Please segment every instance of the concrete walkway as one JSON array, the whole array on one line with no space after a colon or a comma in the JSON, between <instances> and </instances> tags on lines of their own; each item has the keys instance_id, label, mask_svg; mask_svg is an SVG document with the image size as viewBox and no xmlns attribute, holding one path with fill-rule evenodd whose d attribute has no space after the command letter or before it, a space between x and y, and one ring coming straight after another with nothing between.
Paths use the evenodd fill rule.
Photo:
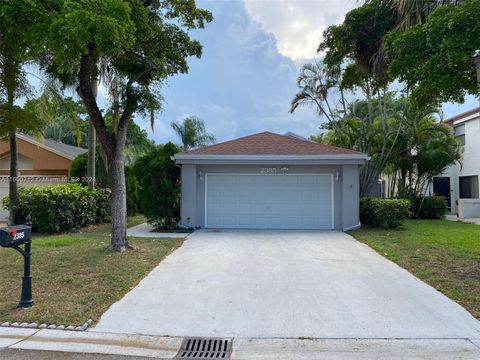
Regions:
<instances>
[{"instance_id":1,"label":"concrete walkway","mask_svg":"<svg viewBox=\"0 0 480 360\"><path fill-rule=\"evenodd\" d=\"M184 238L190 234L188 233L163 232L153 232L154 229L152 225L145 223L143 223L127 229L127 236L132 237L136 237L159 238Z\"/></svg>"},{"instance_id":2,"label":"concrete walkway","mask_svg":"<svg viewBox=\"0 0 480 360\"><path fill-rule=\"evenodd\" d=\"M254 338L416 339L480 339L480 323L459 305L348 235L340 232L302 231L208 231L202 230L189 236L183 246L164 260L135 288L106 312L92 332L130 333L171 336L209 336Z\"/></svg>"},{"instance_id":3,"label":"concrete walkway","mask_svg":"<svg viewBox=\"0 0 480 360\"><path fill-rule=\"evenodd\" d=\"M455 215L449 214L447 214L445 218L446 220L455 221L460 221L466 223L470 223L480 225L480 218L459 218Z\"/></svg>"}]
</instances>

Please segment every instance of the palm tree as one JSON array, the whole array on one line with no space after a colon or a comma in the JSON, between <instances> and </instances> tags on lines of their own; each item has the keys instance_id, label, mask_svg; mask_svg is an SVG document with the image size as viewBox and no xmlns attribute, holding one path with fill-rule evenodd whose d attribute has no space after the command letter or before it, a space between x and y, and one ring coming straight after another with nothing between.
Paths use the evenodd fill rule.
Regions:
<instances>
[{"instance_id":1,"label":"palm tree","mask_svg":"<svg viewBox=\"0 0 480 360\"><path fill-rule=\"evenodd\" d=\"M195 116L191 116L186 118L181 122L174 121L171 125L173 129L181 139L183 147L186 150L210 144L215 143L216 139L214 135L206 132L205 125L203 121L199 118Z\"/></svg>"},{"instance_id":2,"label":"palm tree","mask_svg":"<svg viewBox=\"0 0 480 360\"><path fill-rule=\"evenodd\" d=\"M396 30L403 31L419 23L423 23L431 11L440 6L446 4L457 4L462 0L380 0L380 2L389 5L394 10L397 15L398 22L397 23ZM367 0L366 4L378 0Z\"/></svg>"}]
</instances>

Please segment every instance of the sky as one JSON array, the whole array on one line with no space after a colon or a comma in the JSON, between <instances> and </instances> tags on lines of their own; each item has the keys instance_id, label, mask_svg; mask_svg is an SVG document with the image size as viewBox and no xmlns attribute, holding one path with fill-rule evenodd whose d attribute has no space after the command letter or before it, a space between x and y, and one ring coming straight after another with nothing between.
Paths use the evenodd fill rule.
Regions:
<instances>
[{"instance_id":1,"label":"sky","mask_svg":"<svg viewBox=\"0 0 480 360\"><path fill-rule=\"evenodd\" d=\"M324 120L318 117L311 108L303 108L292 114L288 113L290 103L297 90L296 81L301 65L312 60L321 58L316 52L324 30L331 24L341 23L346 13L358 5L358 0L198 0L197 5L213 12L214 21L201 30L191 31L191 37L203 43L203 55L200 59L192 58L188 60L190 69L189 73L170 77L162 90L164 100L162 112L156 114L154 130L150 128L149 119L143 120L139 118L135 120L158 144L170 141L179 142L170 125L173 120L180 121L189 115L199 116L205 123L207 130L215 135L218 142L262 131L271 131L281 133L291 131L307 137L319 132L319 127ZM470 96L464 104L445 104L443 108L446 118L477 106L477 100Z\"/></svg>"}]
</instances>

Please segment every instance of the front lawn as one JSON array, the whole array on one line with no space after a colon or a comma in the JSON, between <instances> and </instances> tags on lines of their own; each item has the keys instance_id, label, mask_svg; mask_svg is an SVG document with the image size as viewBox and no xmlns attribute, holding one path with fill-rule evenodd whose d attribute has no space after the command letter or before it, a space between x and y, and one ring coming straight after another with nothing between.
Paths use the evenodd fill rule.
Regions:
<instances>
[{"instance_id":1,"label":"front lawn","mask_svg":"<svg viewBox=\"0 0 480 360\"><path fill-rule=\"evenodd\" d=\"M0 248L0 322L10 321L41 322L60 324L82 324L89 319L98 320L101 314L113 303L118 300L133 287L169 253L181 244L181 240L168 238L130 238L130 242L136 249L122 253L110 252L106 250L109 243L110 224L89 227L77 233L47 236L43 235L34 235L32 243L32 265L34 307L25 310L15 308L19 301L23 268L23 257L12 249ZM129 218L129 227L145 221L142 217Z\"/></svg>"},{"instance_id":2,"label":"front lawn","mask_svg":"<svg viewBox=\"0 0 480 360\"><path fill-rule=\"evenodd\" d=\"M378 252L396 263L460 304L472 313L476 318L480 320L480 226L444 220L408 220L399 229L364 228L351 232L352 236L367 244Z\"/></svg>"}]
</instances>

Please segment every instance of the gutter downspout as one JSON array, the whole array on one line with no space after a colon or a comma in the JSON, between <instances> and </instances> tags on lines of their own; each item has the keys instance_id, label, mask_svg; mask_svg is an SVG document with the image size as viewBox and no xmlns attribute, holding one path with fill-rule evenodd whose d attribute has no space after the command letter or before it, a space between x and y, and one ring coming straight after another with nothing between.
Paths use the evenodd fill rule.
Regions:
<instances>
[{"instance_id":1,"label":"gutter downspout","mask_svg":"<svg viewBox=\"0 0 480 360\"><path fill-rule=\"evenodd\" d=\"M361 226L361 222L360 222L356 225L344 228L343 229L342 231L346 232L349 231L359 229Z\"/></svg>"}]
</instances>

